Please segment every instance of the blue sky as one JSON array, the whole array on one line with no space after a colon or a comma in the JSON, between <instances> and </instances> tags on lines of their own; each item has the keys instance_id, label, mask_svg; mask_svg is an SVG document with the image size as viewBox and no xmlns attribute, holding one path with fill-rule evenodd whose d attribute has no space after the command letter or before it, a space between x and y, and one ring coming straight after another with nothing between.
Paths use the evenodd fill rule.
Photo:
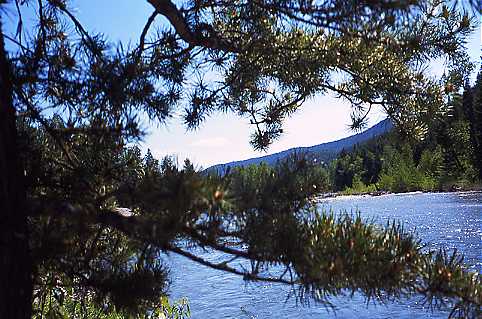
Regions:
<instances>
[{"instance_id":1,"label":"blue sky","mask_svg":"<svg viewBox=\"0 0 482 319\"><path fill-rule=\"evenodd\" d=\"M148 147L158 159L168 154L177 156L180 162L188 156L195 164L205 167L215 164L264 155L264 153L254 151L249 144L249 136L253 128L248 124L248 120L231 114L216 114L205 121L198 130L191 132L186 130L181 121L177 116L167 122L167 125L150 125L149 134L141 145L145 151ZM346 101L337 99L333 96L318 96L304 103L301 109L285 122L284 135L271 146L267 153L272 153L297 146L309 146L342 138L354 134L348 128L350 121L350 106ZM111 41L135 44L147 19L153 10L148 1L116 0L83 0L81 1L72 1L74 11L89 32L103 32ZM481 35L480 26L469 39L468 48L472 60L480 64ZM370 115L369 124L373 125L384 118L383 112L376 110ZM438 74L441 70L440 65L433 65L433 71ZM15 30L8 21L4 21L7 29ZM162 18L158 18L155 23L160 24L165 23Z\"/></svg>"}]
</instances>

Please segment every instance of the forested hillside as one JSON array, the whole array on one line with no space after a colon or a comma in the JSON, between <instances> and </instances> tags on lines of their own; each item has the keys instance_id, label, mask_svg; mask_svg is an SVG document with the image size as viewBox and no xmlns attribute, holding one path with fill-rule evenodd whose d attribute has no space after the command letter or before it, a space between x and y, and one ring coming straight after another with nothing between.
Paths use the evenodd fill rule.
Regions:
<instances>
[{"instance_id":1,"label":"forested hillside","mask_svg":"<svg viewBox=\"0 0 482 319\"><path fill-rule=\"evenodd\" d=\"M303 157L307 160L318 164L324 187L320 191L331 192L358 193L424 191L445 191L475 189L481 188L482 170L482 122L481 91L482 73L479 73L476 84L472 86L466 84L461 94L456 94L450 102L450 107L446 113L433 119L424 138L418 139L413 136L400 134L397 129L391 130L392 124L386 119L364 132L341 140L306 148L295 148L268 156L214 166L209 170L225 173L226 169L252 165L260 165L266 169L284 161L290 156ZM250 168L242 169L238 168L237 172L250 172ZM320 154L330 155L321 158Z\"/></svg>"},{"instance_id":2,"label":"forested hillside","mask_svg":"<svg viewBox=\"0 0 482 319\"><path fill-rule=\"evenodd\" d=\"M479 72L476 84L472 87L467 84L462 94L456 95L451 102L451 107L444 116L434 118L426 136L420 140L415 139L410 136L401 136L395 131L374 139L363 145L358 145L351 151L342 151L337 158L329 165L330 181L334 191L344 191L348 193L368 192L381 190L386 191L400 192L420 190L428 191L445 190L454 190L480 188L480 182L482 175L482 127L481 86L482 76Z\"/></svg>"},{"instance_id":3,"label":"forested hillside","mask_svg":"<svg viewBox=\"0 0 482 319\"><path fill-rule=\"evenodd\" d=\"M350 150L358 144L362 144L386 133L391 130L393 126L389 119L385 119L364 131L354 135L335 141L329 142L307 147L296 147L281 152L254 158L215 165L207 169L208 172L215 172L223 174L229 169L237 167L263 163L269 165L274 165L276 162L285 160L288 157L296 153L306 155L320 163L328 163L336 159L339 153L344 150Z\"/></svg>"}]
</instances>

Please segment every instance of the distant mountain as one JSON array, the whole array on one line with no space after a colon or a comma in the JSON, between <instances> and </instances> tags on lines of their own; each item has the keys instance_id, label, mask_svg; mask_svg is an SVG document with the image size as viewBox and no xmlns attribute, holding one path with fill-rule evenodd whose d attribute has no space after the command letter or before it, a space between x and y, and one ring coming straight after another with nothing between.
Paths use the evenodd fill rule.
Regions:
<instances>
[{"instance_id":1,"label":"distant mountain","mask_svg":"<svg viewBox=\"0 0 482 319\"><path fill-rule=\"evenodd\" d=\"M232 168L240 166L245 166L255 164L259 164L263 162L269 165L274 165L277 161L281 160L294 153L304 153L318 160L318 161L327 163L336 158L336 157L343 149L350 150L354 145L363 143L373 138L381 135L391 130L393 126L389 119L385 119L372 127L362 132L336 141L324 143L307 147L297 147L276 153L259 157L222 164L218 164L210 167L205 172L217 172L220 174L224 174L228 168Z\"/></svg>"}]
</instances>

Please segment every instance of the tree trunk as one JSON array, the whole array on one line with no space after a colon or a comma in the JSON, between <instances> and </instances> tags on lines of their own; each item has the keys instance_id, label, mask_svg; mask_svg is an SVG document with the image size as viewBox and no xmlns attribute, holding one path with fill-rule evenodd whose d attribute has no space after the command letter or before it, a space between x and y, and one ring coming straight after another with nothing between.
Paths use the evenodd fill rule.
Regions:
<instances>
[{"instance_id":1,"label":"tree trunk","mask_svg":"<svg viewBox=\"0 0 482 319\"><path fill-rule=\"evenodd\" d=\"M16 114L13 104L13 94L10 65L7 59L2 30L0 23L0 318L16 319L21 318L30 318L32 314L32 264L29 249L26 196L23 180L24 175L17 148Z\"/></svg>"}]
</instances>

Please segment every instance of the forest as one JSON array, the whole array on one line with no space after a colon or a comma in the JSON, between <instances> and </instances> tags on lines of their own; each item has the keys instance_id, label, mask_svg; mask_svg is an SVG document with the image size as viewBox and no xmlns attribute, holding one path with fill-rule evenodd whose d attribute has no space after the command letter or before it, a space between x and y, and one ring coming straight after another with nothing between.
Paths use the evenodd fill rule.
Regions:
<instances>
[{"instance_id":1,"label":"forest","mask_svg":"<svg viewBox=\"0 0 482 319\"><path fill-rule=\"evenodd\" d=\"M320 211L316 199L325 190L347 191L373 187L393 191L469 186L480 181L480 74L474 88L467 84L474 69L467 52L466 41L476 28L480 12L475 1L416 0L398 1L188 0L140 0L128 4L128 9L147 8L140 31L129 41L115 41L108 33L85 24L75 6L82 6L86 17L104 3L67 0L0 0L0 289L0 318L181 318L189 316L189 303L169 299L170 272L166 260L169 255L183 256L186 262L236 276L250 283L274 283L293 288L295 298L323 307L332 297L361 295L364 300L382 304L418 296L433 312L449 308L449 317L480 318L482 301L481 275L468 268L461 253L424 249L424 243L395 220L380 227L358 216L338 216ZM397 129L397 134L344 153L328 169L298 155L274 167L260 166L242 168L224 176L202 174L189 159L180 166L170 157L161 160L141 151L140 144L154 126L167 126L168 120L179 115L186 129L194 130L214 114L230 113L251 124L250 142L254 150L265 150L284 133L283 124L312 97L332 93L352 106L352 129L363 128L373 106L380 107ZM425 70L433 61L443 61L444 74L434 77ZM112 1L105 21L119 22L114 12L120 2ZM219 263L198 252L207 250L227 257ZM125 29L129 21L120 21Z\"/></svg>"},{"instance_id":2,"label":"forest","mask_svg":"<svg viewBox=\"0 0 482 319\"><path fill-rule=\"evenodd\" d=\"M463 93L455 95L450 102L450 107L445 114L433 119L427 134L423 140L417 140L409 136L404 136L395 131L373 140L363 145L356 146L353 150L341 152L336 160L330 163L326 169L329 176L329 182L332 191L351 194L387 191L392 192L468 190L481 188L482 171L482 74L479 72L476 83L472 87L467 83L464 88Z\"/></svg>"},{"instance_id":3,"label":"forest","mask_svg":"<svg viewBox=\"0 0 482 319\"><path fill-rule=\"evenodd\" d=\"M448 110L431 121L430 127L422 140L401 134L396 127L389 132L361 144L356 144L351 148L342 150L333 161L319 163L318 170L324 186L319 189L320 193L357 194L382 194L388 192L435 191L480 190L482 186L482 101L482 73L479 72L476 82L473 86L466 84L462 92L453 96ZM297 156L316 163L317 155L306 152L298 152ZM247 171L242 169L234 169L239 174ZM283 158L278 164L282 164Z\"/></svg>"}]
</instances>

